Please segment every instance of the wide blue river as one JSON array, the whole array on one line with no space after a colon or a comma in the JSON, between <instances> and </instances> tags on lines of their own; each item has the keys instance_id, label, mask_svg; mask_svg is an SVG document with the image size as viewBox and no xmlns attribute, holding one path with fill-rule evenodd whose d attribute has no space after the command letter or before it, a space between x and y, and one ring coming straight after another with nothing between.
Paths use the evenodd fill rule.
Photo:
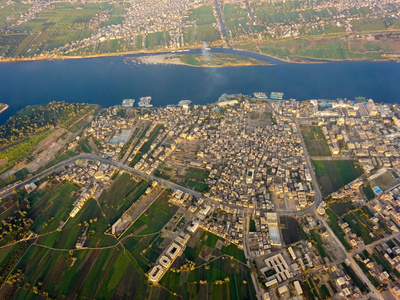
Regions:
<instances>
[{"instance_id":1,"label":"wide blue river","mask_svg":"<svg viewBox=\"0 0 400 300\"><path fill-rule=\"evenodd\" d=\"M255 92L285 92L285 99L294 98L299 100L316 99L332 99L341 98L354 99L357 95L371 98L378 102L393 102L400 103L400 64L393 62L336 62L303 64L289 63L247 52L247 55L267 60L275 65L259 66L214 68L202 68L178 65L146 65L127 62L120 56L113 57L8 63L0 64L0 101L10 105L9 109L0 114L0 124L5 122L9 117L27 105L45 103L55 100L74 102L96 103L105 107L121 103L124 98L138 98L142 96L152 96L154 106L174 104L183 99L190 99L196 104L214 103L222 93L234 93L251 94ZM231 50L213 49L212 51L235 53L243 53ZM190 52L198 52L201 50L194 50Z\"/></svg>"}]
</instances>

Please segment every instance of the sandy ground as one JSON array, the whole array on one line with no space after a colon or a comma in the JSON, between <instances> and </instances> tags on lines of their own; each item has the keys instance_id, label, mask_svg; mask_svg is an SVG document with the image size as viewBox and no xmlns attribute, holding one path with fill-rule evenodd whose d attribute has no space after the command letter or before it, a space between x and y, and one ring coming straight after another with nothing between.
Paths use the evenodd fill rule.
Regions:
<instances>
[{"instance_id":1,"label":"sandy ground","mask_svg":"<svg viewBox=\"0 0 400 300\"><path fill-rule=\"evenodd\" d=\"M37 155L34 160L25 166L30 173L35 172L41 167L49 163L60 150L65 147L68 136L72 135L71 133L67 133L67 139L64 140L59 137L67 130L59 128L52 134L38 145L33 154Z\"/></svg>"},{"instance_id":2,"label":"sandy ground","mask_svg":"<svg viewBox=\"0 0 400 300\"><path fill-rule=\"evenodd\" d=\"M44 140L37 146L32 154L36 155L37 154L45 150L53 144L66 130L62 128L59 128Z\"/></svg>"},{"instance_id":3,"label":"sandy ground","mask_svg":"<svg viewBox=\"0 0 400 300\"><path fill-rule=\"evenodd\" d=\"M160 55L142 56L128 59L139 63L152 65L159 64L166 64L181 65L183 64L180 59L180 58L173 54L158 54Z\"/></svg>"}]
</instances>

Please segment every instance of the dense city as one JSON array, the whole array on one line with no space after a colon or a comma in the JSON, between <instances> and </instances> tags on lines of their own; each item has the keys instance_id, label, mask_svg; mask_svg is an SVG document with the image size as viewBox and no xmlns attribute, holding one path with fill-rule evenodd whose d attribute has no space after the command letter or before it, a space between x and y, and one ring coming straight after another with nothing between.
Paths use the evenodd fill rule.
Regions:
<instances>
[{"instance_id":1,"label":"dense city","mask_svg":"<svg viewBox=\"0 0 400 300\"><path fill-rule=\"evenodd\" d=\"M1 215L7 216L12 211L14 194L26 202L19 202L24 227L20 227L12 215L4 219L1 229L1 248L13 243L33 249L50 251L64 269L61 273L68 274L70 268L81 265L86 276L93 277L90 267L103 263L101 257L82 261L81 252L114 250L112 261L121 255L138 275L145 290L112 291L121 295L152 298L152 294L173 293L183 296L182 285L191 291L196 285L203 294L205 286L217 292L217 285L229 285L240 269L243 284L237 294L240 298L277 299L328 299L397 299L400 295L398 281L400 277L400 169L399 156L400 122L398 104L377 104L366 98L309 101L283 100L284 94L258 92L251 96L236 94L224 94L212 105L192 105L188 99L166 107L152 107L151 97L142 97L137 108L134 99L124 100L122 105L89 112L92 107L82 107L76 117L81 125L74 130L56 129L40 143L48 145L40 153L19 163L2 175ZM61 290L52 288L49 276L20 261L2 280L1 293L31 293L58 297ZM34 278L44 278L33 287L27 285ZM189 274L197 274L199 280L193 282ZM227 277L219 277L217 270L223 270ZM62 213L51 208L63 206ZM62 295L72 295L71 291L65 290ZM70 281L75 288L81 283ZM61 142L64 147L53 147Z\"/></svg>"}]
</instances>

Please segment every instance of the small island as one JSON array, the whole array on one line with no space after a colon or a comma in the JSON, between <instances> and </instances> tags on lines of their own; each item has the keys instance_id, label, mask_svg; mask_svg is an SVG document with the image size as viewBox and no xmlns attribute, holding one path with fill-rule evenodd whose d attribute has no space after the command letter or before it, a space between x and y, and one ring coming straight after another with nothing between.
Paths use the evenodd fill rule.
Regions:
<instances>
[{"instance_id":1,"label":"small island","mask_svg":"<svg viewBox=\"0 0 400 300\"><path fill-rule=\"evenodd\" d=\"M138 57L129 59L135 62L146 64L164 64L185 65L197 67L224 67L243 66L266 65L270 65L270 63L266 61L253 58L241 55L236 54L220 53L211 53L205 51L204 53L190 54L169 54L151 55Z\"/></svg>"},{"instance_id":2,"label":"small island","mask_svg":"<svg viewBox=\"0 0 400 300\"><path fill-rule=\"evenodd\" d=\"M2 103L0 103L0 113L4 112L5 110L9 108L9 105Z\"/></svg>"}]
</instances>

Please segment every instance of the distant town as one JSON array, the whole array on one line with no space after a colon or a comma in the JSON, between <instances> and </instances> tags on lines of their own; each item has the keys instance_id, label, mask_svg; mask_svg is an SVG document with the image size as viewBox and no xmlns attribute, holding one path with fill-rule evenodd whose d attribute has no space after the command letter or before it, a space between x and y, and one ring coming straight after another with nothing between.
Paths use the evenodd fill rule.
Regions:
<instances>
[{"instance_id":1,"label":"distant town","mask_svg":"<svg viewBox=\"0 0 400 300\"><path fill-rule=\"evenodd\" d=\"M205 44L215 47L228 47L266 54L289 60L295 60L299 57L338 59L398 60L400 49L398 44L400 23L399 1L363 1L351 0L329 1L234 0L224 1L199 0L139 1L116 2L106 1L22 1L2 0L0 4L3 13L0 17L0 59L4 61L26 59L46 59L103 55L121 53L164 51L174 51L192 48L200 48Z\"/></svg>"},{"instance_id":2,"label":"distant town","mask_svg":"<svg viewBox=\"0 0 400 300\"><path fill-rule=\"evenodd\" d=\"M150 96L123 100L120 105L102 109L96 106L67 104L54 102L41 107L27 107L2 126L2 139L0 209L0 294L3 299L37 295L50 298L69 297L146 299L175 297L196 299L250 299L400 299L400 113L398 104L377 103L367 98L304 101L286 100L283 92L256 92L252 95L224 94L211 105L198 105L186 100L164 107L152 107ZM24 124L42 114L47 121L32 127L15 125Z\"/></svg>"}]
</instances>

